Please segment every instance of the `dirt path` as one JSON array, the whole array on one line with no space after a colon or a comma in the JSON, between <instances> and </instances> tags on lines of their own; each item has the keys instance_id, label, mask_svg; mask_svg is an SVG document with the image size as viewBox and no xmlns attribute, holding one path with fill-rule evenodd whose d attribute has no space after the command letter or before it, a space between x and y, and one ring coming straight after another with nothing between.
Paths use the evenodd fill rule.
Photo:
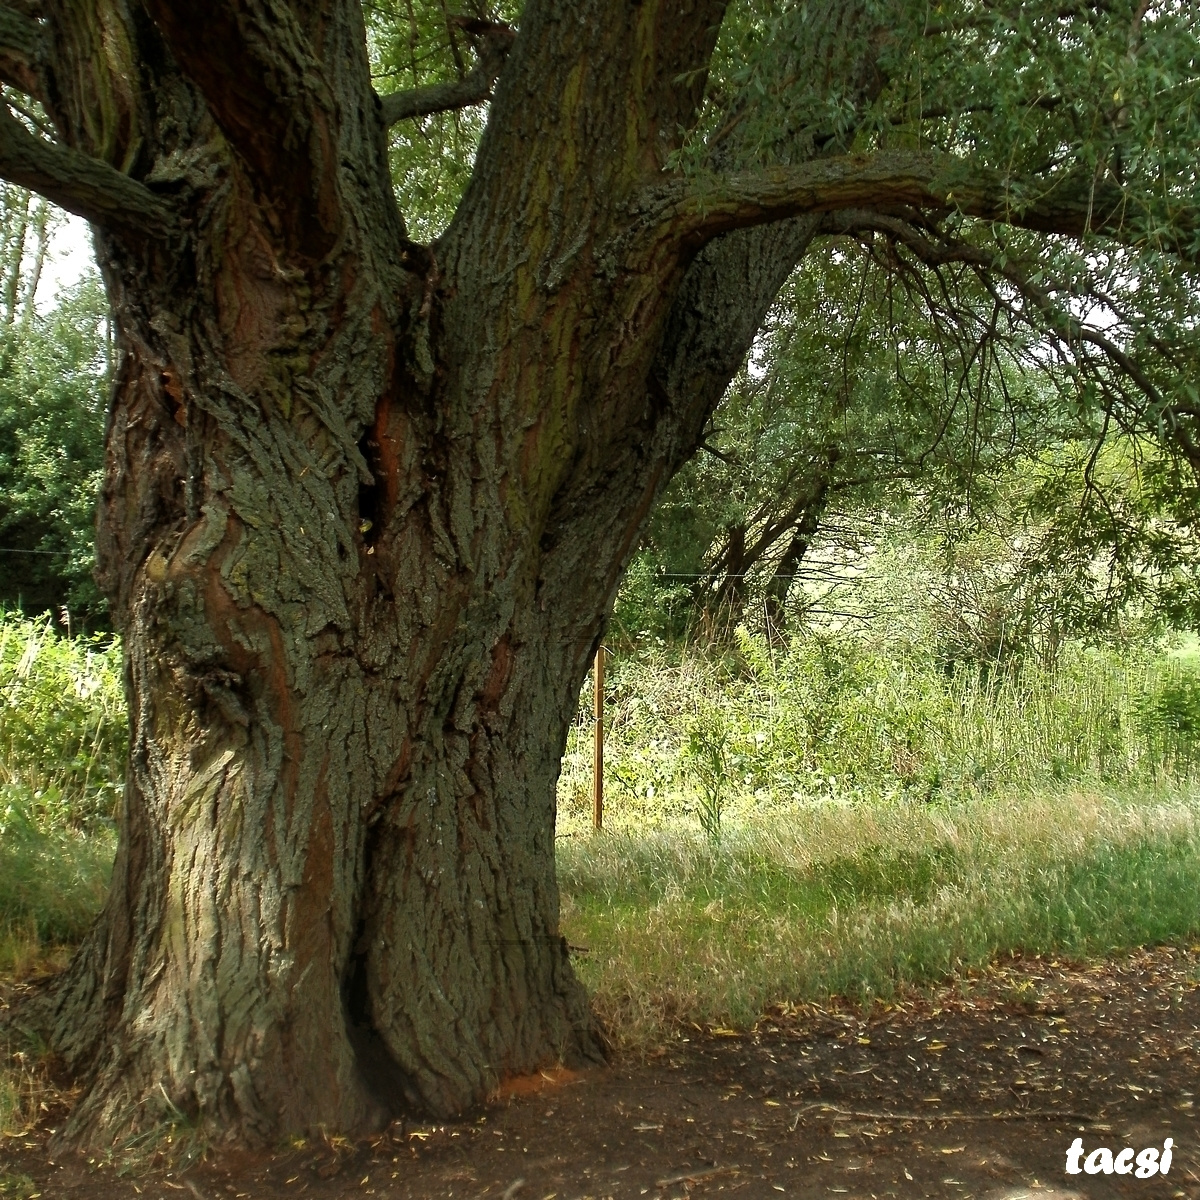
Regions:
<instances>
[{"instance_id":1,"label":"dirt path","mask_svg":"<svg viewBox=\"0 0 1200 1200\"><path fill-rule=\"evenodd\" d=\"M1194 1093L1200 1090L1200 950L1162 948L1087 968L1033 959L1013 961L951 989L870 1010L806 1008L772 1014L749 1036L697 1030L647 1062L619 1062L608 1069L521 1081L484 1112L454 1125L399 1123L371 1143L310 1144L271 1156L211 1156L183 1173L145 1166L132 1176L76 1160L48 1164L45 1148L54 1111L41 1128L2 1147L12 1194L95 1200L123 1197L270 1200L279 1197L489 1197L510 1200L702 1196L866 1198L927 1197L1185 1197L1200 1200L1200 1129ZM1176 1145L1170 1173L1152 1178L1064 1173L1066 1150L1076 1136L1091 1149Z\"/></svg>"}]
</instances>

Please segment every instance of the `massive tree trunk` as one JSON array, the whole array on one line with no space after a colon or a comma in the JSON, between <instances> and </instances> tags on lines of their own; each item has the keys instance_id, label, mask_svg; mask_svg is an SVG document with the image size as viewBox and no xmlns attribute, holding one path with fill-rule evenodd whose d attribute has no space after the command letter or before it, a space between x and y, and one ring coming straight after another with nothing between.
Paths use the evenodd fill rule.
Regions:
<instances>
[{"instance_id":1,"label":"massive tree trunk","mask_svg":"<svg viewBox=\"0 0 1200 1200\"><path fill-rule=\"evenodd\" d=\"M483 1099L506 1073L600 1057L603 1047L559 929L554 863L555 781L579 690L640 528L662 484L689 454L771 301L816 228L812 217L720 236L721 227L664 237L672 217L639 197L695 115L723 4L530 5L500 83L470 188L448 233L431 248L409 242L387 178L385 123L370 87L358 4L212 3L200 17L164 0L147 0L148 17L122 0L58 1L49 24L56 70L44 101L86 167L45 189L107 224L99 249L122 356L110 417L98 543L102 578L125 639L132 751L111 896L91 936L39 1005L49 1039L87 1086L63 1136L100 1143L179 1111L251 1140L295 1130L364 1128L406 1106L446 1114ZM153 186L129 193L130 174Z\"/></svg>"},{"instance_id":2,"label":"massive tree trunk","mask_svg":"<svg viewBox=\"0 0 1200 1200\"><path fill-rule=\"evenodd\" d=\"M381 1122L403 1105L446 1114L484 1098L506 1073L601 1057L602 1045L559 929L554 864L555 782L580 687L639 528L666 473L690 451L691 426L647 381L690 250L624 234L610 210L640 186L648 163L690 119L704 81L675 82L708 58L721 6L697 5L668 22L572 4L569 19L589 23L588 53L564 52L556 8L527 14L460 217L435 247L409 243L386 176L385 128L371 90L357 3L312 13L276 4L283 34L273 43L253 36L260 15L217 3L203 22L164 2L148 4L152 24L115 1L100 10L108 41L64 6L57 29L61 93L50 99L76 145L116 166L137 162L183 214L155 240L115 226L99 242L122 354L110 419L99 540L102 576L125 640L132 752L111 896L94 931L40 1006L51 1041L88 1085L65 1136L103 1141L179 1110L249 1138ZM555 102L529 106L529 79Z\"/></svg>"}]
</instances>

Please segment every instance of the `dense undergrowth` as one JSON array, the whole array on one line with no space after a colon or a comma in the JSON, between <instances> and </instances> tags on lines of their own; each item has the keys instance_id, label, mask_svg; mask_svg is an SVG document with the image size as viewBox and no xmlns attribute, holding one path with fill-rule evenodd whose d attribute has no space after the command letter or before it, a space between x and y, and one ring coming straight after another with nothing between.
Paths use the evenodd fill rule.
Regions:
<instances>
[{"instance_id":1,"label":"dense undergrowth","mask_svg":"<svg viewBox=\"0 0 1200 1200\"><path fill-rule=\"evenodd\" d=\"M1191 779L1200 771L1200 659L1188 643L1136 644L1120 648L1066 646L1051 668L1029 660L997 666L943 662L921 646L898 647L851 635L808 634L781 648L743 632L723 653L652 646L616 657L607 668L605 759L607 828L626 833L693 828L719 834L723 827L787 820L814 804L958 803L1076 785L1142 788ZM568 741L559 794L559 834L577 837L591 828L591 705L583 707Z\"/></svg>"},{"instance_id":2,"label":"dense undergrowth","mask_svg":"<svg viewBox=\"0 0 1200 1200\"><path fill-rule=\"evenodd\" d=\"M1186 639L1111 647L1065 646L1052 663L948 664L920 645L881 644L860 636L808 634L781 648L744 633L720 654L655 646L614 658L607 673L605 835L591 835L591 721L585 709L571 732L560 788L558 855L564 930L580 950L577 964L615 1040L636 1046L655 1041L671 1026L750 1023L768 1004L843 995L864 1000L982 966L1005 952L1087 955L1200 935L1200 661Z\"/></svg>"}]
</instances>

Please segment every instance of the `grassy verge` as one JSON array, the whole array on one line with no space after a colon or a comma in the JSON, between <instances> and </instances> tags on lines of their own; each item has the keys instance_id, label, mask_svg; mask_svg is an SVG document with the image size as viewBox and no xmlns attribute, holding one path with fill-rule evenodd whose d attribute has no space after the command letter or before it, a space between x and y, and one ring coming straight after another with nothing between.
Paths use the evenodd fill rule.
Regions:
<instances>
[{"instance_id":1,"label":"grassy verge","mask_svg":"<svg viewBox=\"0 0 1200 1200\"><path fill-rule=\"evenodd\" d=\"M83 937L104 899L116 841L111 831L45 833L27 826L17 830L9 826L0 837L0 1018L5 1004L5 981L65 967L71 947ZM0 1023L0 1138L16 1135L39 1115L39 1104L53 1092L48 1083L42 1048ZM0 1195L5 1195L5 1177L0 1176Z\"/></svg>"},{"instance_id":2,"label":"grassy verge","mask_svg":"<svg viewBox=\"0 0 1200 1200\"><path fill-rule=\"evenodd\" d=\"M1011 951L1046 952L1083 957L1200 934L1200 799L1193 794L1160 792L1133 798L1067 791L1008 802L978 802L954 808L812 808L796 811L784 822L732 831L718 846L701 837L662 833L644 838L609 836L559 843L564 928L571 942L589 948L577 965L616 1041L635 1047L660 1039L681 1022L747 1025L770 1003L846 995L865 999L890 993L900 984L933 982Z\"/></svg>"},{"instance_id":3,"label":"grassy verge","mask_svg":"<svg viewBox=\"0 0 1200 1200\"><path fill-rule=\"evenodd\" d=\"M115 846L115 835L107 832L88 835L69 833L50 835L34 833L18 838L0 838L0 973L22 976L56 947L76 944L88 929L105 897Z\"/></svg>"}]
</instances>

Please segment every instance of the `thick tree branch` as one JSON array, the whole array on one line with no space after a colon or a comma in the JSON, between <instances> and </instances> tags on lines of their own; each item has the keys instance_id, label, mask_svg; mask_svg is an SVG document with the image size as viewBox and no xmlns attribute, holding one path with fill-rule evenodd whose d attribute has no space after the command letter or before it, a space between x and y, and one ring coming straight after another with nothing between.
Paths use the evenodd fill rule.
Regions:
<instances>
[{"instance_id":1,"label":"thick tree branch","mask_svg":"<svg viewBox=\"0 0 1200 1200\"><path fill-rule=\"evenodd\" d=\"M660 452L667 464L661 476L664 483L697 447L709 417L745 358L780 288L805 254L821 218L818 214L733 230L707 242L691 262L673 302L647 383L647 426L655 440L639 427L637 454ZM797 59L783 65L784 76L798 88L817 87L834 72L849 110L865 111L887 81L877 64L892 16L877 4L849 3L817 6ZM732 166L754 155L753 147L736 130L713 159ZM807 132L796 130L791 148L794 157L811 152ZM728 125L744 107L736 99L728 114Z\"/></svg>"},{"instance_id":2,"label":"thick tree branch","mask_svg":"<svg viewBox=\"0 0 1200 1200\"><path fill-rule=\"evenodd\" d=\"M0 4L0 82L6 83L32 96L40 97L42 93L42 64L44 57L44 39L42 30L36 21L7 4Z\"/></svg>"},{"instance_id":3,"label":"thick tree branch","mask_svg":"<svg viewBox=\"0 0 1200 1200\"><path fill-rule=\"evenodd\" d=\"M30 132L13 116L6 105L0 103L0 177L38 193L65 209L101 226L140 234L164 235L175 226L175 217L169 205L142 184L101 161L70 148L41 139Z\"/></svg>"},{"instance_id":4,"label":"thick tree branch","mask_svg":"<svg viewBox=\"0 0 1200 1200\"><path fill-rule=\"evenodd\" d=\"M173 3L169 0L145 0L145 5L179 65L201 93L224 132L250 170L255 182L274 202L292 246L314 260L325 256L336 240L341 214L335 183L338 166L336 101L330 91L327 75L314 50L314 29L306 28L294 6L286 0L211 0L201 5Z\"/></svg>"},{"instance_id":5,"label":"thick tree branch","mask_svg":"<svg viewBox=\"0 0 1200 1200\"><path fill-rule=\"evenodd\" d=\"M610 197L627 195L639 179L654 178L696 119L726 0L651 0L635 5L590 2L563 6L560 0L529 0L522 10L520 31L497 83L486 130L480 142L469 186L442 246L447 275L457 274L462 288L470 289L457 249L480 237L490 240L514 212L531 227L543 220L552 232L537 254L526 254L519 269L541 286L586 260L585 246L610 227ZM467 252L484 278L492 278L494 265L474 246ZM646 279L641 267L633 269L636 281Z\"/></svg>"},{"instance_id":6,"label":"thick tree branch","mask_svg":"<svg viewBox=\"0 0 1200 1200\"><path fill-rule=\"evenodd\" d=\"M655 185L641 195L639 207L665 226L663 237L702 242L730 229L755 225L798 215L850 209L906 206L923 211L954 212L1041 232L1073 236L1095 233L1133 240L1143 232L1134 221L1126 193L1117 186L1073 175L1047 180L1017 178L945 156L914 153L882 153L871 157L849 156L814 161L794 167ZM1174 235L1189 238L1197 223L1189 214L1185 220L1173 219ZM1194 256L1185 245L1172 247L1184 259Z\"/></svg>"},{"instance_id":7,"label":"thick tree branch","mask_svg":"<svg viewBox=\"0 0 1200 1200\"><path fill-rule=\"evenodd\" d=\"M476 33L478 60L473 70L462 79L391 93L381 98L381 110L384 123L389 126L403 120L471 106L490 100L493 86L503 67L516 32L507 25L487 24L485 28L475 30L468 26L467 33Z\"/></svg>"}]
</instances>

